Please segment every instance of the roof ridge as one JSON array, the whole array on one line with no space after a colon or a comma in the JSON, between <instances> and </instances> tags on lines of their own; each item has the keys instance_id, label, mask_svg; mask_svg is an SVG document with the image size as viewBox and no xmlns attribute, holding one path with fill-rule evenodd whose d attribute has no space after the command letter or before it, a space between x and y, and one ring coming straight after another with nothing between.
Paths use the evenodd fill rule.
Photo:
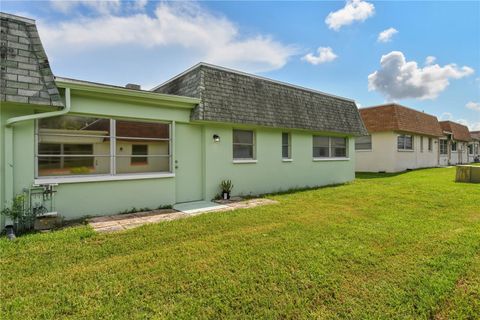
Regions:
<instances>
[{"instance_id":1,"label":"roof ridge","mask_svg":"<svg viewBox=\"0 0 480 320\"><path fill-rule=\"evenodd\" d=\"M292 84L278 80L273 79L233 69L212 64L204 62L200 62L184 71L159 85L151 89L152 92L194 70L198 68L205 67L209 67L213 69L233 73L240 75L258 79L281 85L290 87L312 93L315 93L346 101L355 103L355 100L328 93L314 89Z\"/></svg>"},{"instance_id":2,"label":"roof ridge","mask_svg":"<svg viewBox=\"0 0 480 320\"><path fill-rule=\"evenodd\" d=\"M438 119L435 115L430 114L423 111L418 110L411 107L406 106L395 102L390 102L392 103L387 103L379 105L377 105L361 108L359 109L367 109L380 108L389 106L405 108L406 109L419 113L429 116L434 117Z\"/></svg>"},{"instance_id":3,"label":"roof ridge","mask_svg":"<svg viewBox=\"0 0 480 320\"><path fill-rule=\"evenodd\" d=\"M35 25L35 20L33 19L22 16L12 14L4 12L0 12L0 17L10 19L12 19L16 21L20 21L24 23L31 24Z\"/></svg>"}]
</instances>

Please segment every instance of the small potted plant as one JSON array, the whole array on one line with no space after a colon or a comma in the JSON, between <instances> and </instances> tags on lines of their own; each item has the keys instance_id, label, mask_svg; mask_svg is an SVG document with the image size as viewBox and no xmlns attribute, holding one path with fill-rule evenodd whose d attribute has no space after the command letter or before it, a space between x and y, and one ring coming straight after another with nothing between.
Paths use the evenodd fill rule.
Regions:
<instances>
[{"instance_id":1,"label":"small potted plant","mask_svg":"<svg viewBox=\"0 0 480 320\"><path fill-rule=\"evenodd\" d=\"M226 200L230 199L230 195L232 188L233 190L233 185L231 180L222 180L220 185L222 192L222 196L223 200Z\"/></svg>"}]
</instances>

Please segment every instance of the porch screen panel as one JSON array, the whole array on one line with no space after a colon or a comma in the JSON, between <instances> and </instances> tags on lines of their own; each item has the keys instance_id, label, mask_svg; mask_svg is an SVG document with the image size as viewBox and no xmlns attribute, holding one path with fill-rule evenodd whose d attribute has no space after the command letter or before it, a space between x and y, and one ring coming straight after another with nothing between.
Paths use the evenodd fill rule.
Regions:
<instances>
[{"instance_id":1,"label":"porch screen panel","mask_svg":"<svg viewBox=\"0 0 480 320\"><path fill-rule=\"evenodd\" d=\"M117 174L134 173L153 173L170 172L171 155L170 152L170 125L166 123L115 120L116 135L115 166Z\"/></svg>"},{"instance_id":2,"label":"porch screen panel","mask_svg":"<svg viewBox=\"0 0 480 320\"><path fill-rule=\"evenodd\" d=\"M36 152L37 166L37 176L64 176L98 174L110 173L110 120L101 118L89 117L67 116L60 116L51 118L39 119L37 127L37 148Z\"/></svg>"}]
</instances>

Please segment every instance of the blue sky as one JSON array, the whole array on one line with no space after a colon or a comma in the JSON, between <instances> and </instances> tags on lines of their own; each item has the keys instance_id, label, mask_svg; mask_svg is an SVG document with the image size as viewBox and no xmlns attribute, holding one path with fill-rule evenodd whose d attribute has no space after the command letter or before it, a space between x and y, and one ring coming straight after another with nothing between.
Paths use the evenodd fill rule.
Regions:
<instances>
[{"instance_id":1,"label":"blue sky","mask_svg":"<svg viewBox=\"0 0 480 320\"><path fill-rule=\"evenodd\" d=\"M440 1L308 1L304 2L236 1L164 2L140 0L127 2L115 1L1 1L1 11L28 16L36 20L55 75L113 84L140 83L145 88L151 88L200 61L205 61L355 99L361 108L393 101L448 119L465 123L472 129L480 130L480 1Z\"/></svg>"}]
</instances>

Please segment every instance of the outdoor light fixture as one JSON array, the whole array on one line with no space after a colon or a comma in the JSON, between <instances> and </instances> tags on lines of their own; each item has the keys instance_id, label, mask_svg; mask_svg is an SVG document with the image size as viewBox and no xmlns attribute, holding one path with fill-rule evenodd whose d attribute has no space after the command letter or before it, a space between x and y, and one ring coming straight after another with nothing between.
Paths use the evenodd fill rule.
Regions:
<instances>
[{"instance_id":1,"label":"outdoor light fixture","mask_svg":"<svg viewBox=\"0 0 480 320\"><path fill-rule=\"evenodd\" d=\"M214 134L213 137L214 142L220 142L220 136L216 134Z\"/></svg>"}]
</instances>

